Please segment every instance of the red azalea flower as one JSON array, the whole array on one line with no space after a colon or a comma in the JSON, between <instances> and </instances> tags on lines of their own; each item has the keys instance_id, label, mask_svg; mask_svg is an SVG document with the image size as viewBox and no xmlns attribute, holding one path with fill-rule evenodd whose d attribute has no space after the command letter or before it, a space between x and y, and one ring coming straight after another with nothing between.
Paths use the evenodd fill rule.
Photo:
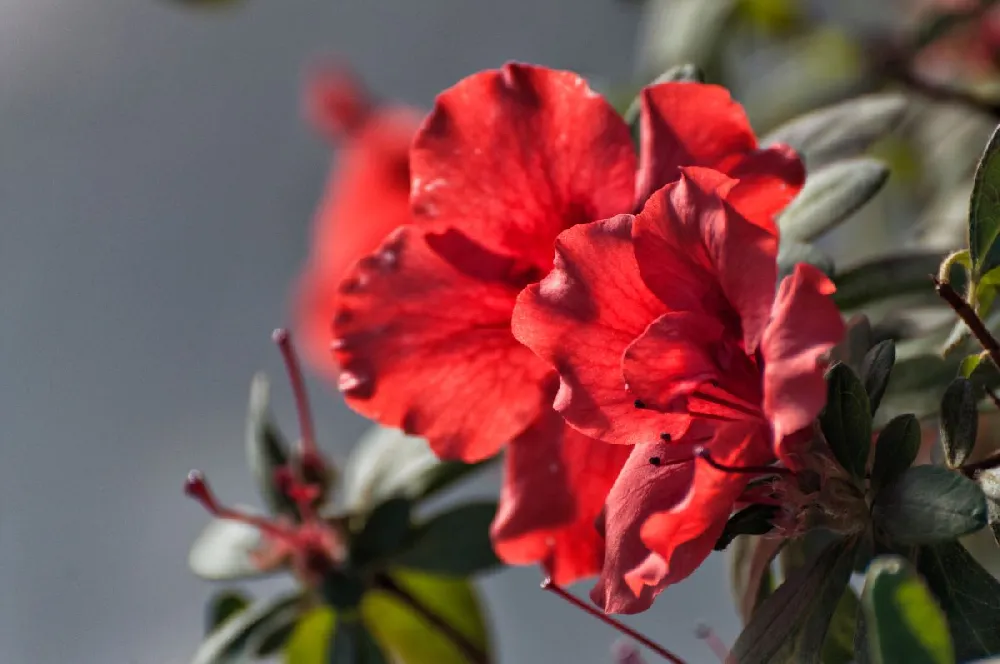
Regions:
<instances>
[{"instance_id":1,"label":"red azalea flower","mask_svg":"<svg viewBox=\"0 0 1000 664\"><path fill-rule=\"evenodd\" d=\"M306 115L313 125L339 146L338 164L331 172L323 199L314 220L311 253L296 290L295 313L303 353L312 365L335 377L338 371L330 352L330 322L337 307L337 286L345 273L357 259L375 249L392 230L409 222L409 147L420 121L420 113L404 106L377 106L350 73L344 69L328 68L313 75L307 88L305 103Z\"/></svg>"},{"instance_id":2,"label":"red azalea flower","mask_svg":"<svg viewBox=\"0 0 1000 664\"><path fill-rule=\"evenodd\" d=\"M521 292L513 319L514 336L559 369L561 384L555 407L576 429L612 442L635 445L608 498L603 521L607 544L603 573L591 597L610 612L633 612L647 608L656 592L690 574L707 557L747 484L749 475L720 468L762 467L779 457L792 463L791 436L811 424L823 406L826 391L820 357L842 337L844 326L830 297L834 285L816 268L801 263L776 292L778 236L772 215L759 215L762 199L741 196L738 181L707 168L683 168L681 179L656 192L637 216L623 215L567 230L557 239L555 269L545 279ZM693 423L680 438L655 429L656 422L677 413L688 413ZM790 200L790 192L771 189L767 205L776 211ZM699 449L709 456L698 461Z\"/></svg>"},{"instance_id":3,"label":"red azalea flower","mask_svg":"<svg viewBox=\"0 0 1000 664\"><path fill-rule=\"evenodd\" d=\"M411 153L412 223L396 231L340 283L339 307L333 319L335 357L343 368L339 385L353 409L380 422L426 438L439 456L473 461L493 455L506 443L511 443L501 509L493 528L499 555L512 562L548 561L557 584L598 571L603 551L592 527L629 448L608 446L567 427L551 407L558 380L553 366L516 341L509 326L517 294L551 270L555 237L566 228L636 209L654 189L677 178L681 166L695 164L715 167L744 178L734 192L756 216L773 214L772 189L782 201L796 193L804 176L800 162L786 147L760 150L742 108L719 86L671 82L646 88L642 94L642 143L637 160L628 127L612 107L576 74L511 63L502 69L474 74L441 95L416 136ZM645 428L678 436L686 426L685 415L649 412Z\"/></svg>"}]
</instances>

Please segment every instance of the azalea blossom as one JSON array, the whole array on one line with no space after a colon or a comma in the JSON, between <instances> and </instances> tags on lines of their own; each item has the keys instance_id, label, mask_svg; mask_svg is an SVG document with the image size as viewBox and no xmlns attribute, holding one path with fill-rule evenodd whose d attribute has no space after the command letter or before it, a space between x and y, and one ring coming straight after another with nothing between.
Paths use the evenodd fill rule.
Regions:
<instances>
[{"instance_id":1,"label":"azalea blossom","mask_svg":"<svg viewBox=\"0 0 1000 664\"><path fill-rule=\"evenodd\" d=\"M787 147L759 148L744 112L722 87L692 83L663 83L641 92L641 145L636 155L629 128L613 108L574 73L511 63L502 69L474 74L440 95L415 138L409 158L412 182L410 223L397 229L340 282L330 340L341 369L339 385L352 408L376 421L426 438L438 456L473 461L489 457L509 443L501 505L492 533L498 554L509 563L543 562L557 584L596 573L602 565L603 545L593 526L629 450L593 439L590 433L569 427L551 407L558 385L556 366L517 342L509 326L518 293L551 270L555 237L569 227L637 210L652 191L677 178L682 165L710 165L741 179L730 194L755 215L770 216L795 194L804 179L801 163ZM684 414L648 411L642 429L679 436L688 424Z\"/></svg>"},{"instance_id":2,"label":"azalea blossom","mask_svg":"<svg viewBox=\"0 0 1000 664\"><path fill-rule=\"evenodd\" d=\"M566 230L556 241L556 267L543 281L522 291L513 318L514 336L559 370L560 385L554 408L581 432L633 450L609 494L603 521L607 545L604 569L591 597L611 613L646 609L657 591L688 576L708 556L752 475L738 471L765 467L777 458L796 466L795 434L811 424L826 402L821 357L840 340L845 326L831 298L834 286L817 268L801 263L776 291L778 234L771 214L760 214L761 206L737 195L740 182L715 170L683 167L680 180L655 193L638 215L623 215ZM692 423L681 436L651 428L654 418L689 417ZM781 195L770 201L779 210Z\"/></svg>"}]
</instances>

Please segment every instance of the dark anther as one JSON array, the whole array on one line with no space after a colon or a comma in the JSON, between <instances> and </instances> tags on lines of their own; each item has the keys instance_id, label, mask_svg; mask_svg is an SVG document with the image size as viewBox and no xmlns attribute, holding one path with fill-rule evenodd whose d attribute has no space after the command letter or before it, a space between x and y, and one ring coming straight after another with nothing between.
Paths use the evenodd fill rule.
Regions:
<instances>
[{"instance_id":1,"label":"dark anther","mask_svg":"<svg viewBox=\"0 0 1000 664\"><path fill-rule=\"evenodd\" d=\"M649 463L654 466L660 466L661 462L661 461L660 457L656 456L654 456L649 458Z\"/></svg>"},{"instance_id":2,"label":"dark anther","mask_svg":"<svg viewBox=\"0 0 1000 664\"><path fill-rule=\"evenodd\" d=\"M637 409L644 409L646 408L646 404L642 401L638 399L637 398L634 402L634 407Z\"/></svg>"},{"instance_id":3,"label":"dark anther","mask_svg":"<svg viewBox=\"0 0 1000 664\"><path fill-rule=\"evenodd\" d=\"M667 432L663 432L661 433L660 434L660 439L665 442L669 442L672 440L672 436L668 433Z\"/></svg>"}]
</instances>

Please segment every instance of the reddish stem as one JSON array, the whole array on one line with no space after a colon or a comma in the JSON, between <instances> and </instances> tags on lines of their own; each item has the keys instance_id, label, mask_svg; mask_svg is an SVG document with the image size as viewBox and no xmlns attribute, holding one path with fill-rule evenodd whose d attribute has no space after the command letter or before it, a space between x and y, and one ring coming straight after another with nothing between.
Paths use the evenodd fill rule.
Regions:
<instances>
[{"instance_id":1,"label":"reddish stem","mask_svg":"<svg viewBox=\"0 0 1000 664\"><path fill-rule=\"evenodd\" d=\"M985 324L968 303L947 282L943 282L936 277L932 277L937 292L953 309L963 321L980 344L984 348L995 365L1000 369L1000 344L987 328Z\"/></svg>"},{"instance_id":2,"label":"reddish stem","mask_svg":"<svg viewBox=\"0 0 1000 664\"><path fill-rule=\"evenodd\" d=\"M640 643L665 659L676 664L686 664L682 659L638 632L606 614L591 606L571 594L547 577L541 584L541 588L554 593L566 601L594 617L611 626L620 632Z\"/></svg>"},{"instance_id":3,"label":"reddish stem","mask_svg":"<svg viewBox=\"0 0 1000 664\"><path fill-rule=\"evenodd\" d=\"M278 329L273 332L272 338L279 348L283 358L294 395L295 403L298 415L301 438L301 444L300 455L302 459L309 457L318 458L319 454L316 446L312 415L303 377L298 359L293 347L289 331L285 329Z\"/></svg>"},{"instance_id":4,"label":"reddish stem","mask_svg":"<svg viewBox=\"0 0 1000 664\"><path fill-rule=\"evenodd\" d=\"M293 531L283 528L261 517L239 512L221 505L216 498L203 474L199 471L193 470L188 473L185 483L185 493L200 503L209 513L218 518L231 520L251 525L276 538L288 542L296 542L296 537Z\"/></svg>"}]
</instances>

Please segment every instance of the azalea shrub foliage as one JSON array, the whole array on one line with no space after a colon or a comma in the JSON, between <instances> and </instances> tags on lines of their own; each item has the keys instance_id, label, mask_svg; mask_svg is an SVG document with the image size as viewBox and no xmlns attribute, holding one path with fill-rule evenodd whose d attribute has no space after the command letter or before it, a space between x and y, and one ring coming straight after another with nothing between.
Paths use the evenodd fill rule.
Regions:
<instances>
[{"instance_id":1,"label":"azalea shrub foliage","mask_svg":"<svg viewBox=\"0 0 1000 664\"><path fill-rule=\"evenodd\" d=\"M202 473L192 472L185 487L214 517L191 548L190 567L206 580L229 581L280 572L295 579L295 590L257 600L230 588L213 597L195 664L248 661L277 655L292 664L424 664L496 661L474 577L504 565L536 566L548 590L648 649L621 653L621 662L653 657L682 662L655 634L637 634L615 616L654 610L716 551L729 556L734 605L744 628L731 645L706 630L706 651L729 663L968 662L1000 655L1000 464L994 422L1000 405L1000 318L993 307L1000 284L1000 132L986 133L1000 114L981 87L941 86L942 70L987 80L996 61L994 2L909 4L914 24L893 37L864 74L777 120L773 104L754 107L773 122L756 132L724 54L743 38L766 39L781 53L829 36L795 3L678 0L648 5L648 22L671 27L646 35L645 62L673 65L630 94L601 94L578 73L518 62L471 74L439 94L428 112L374 99L346 66L320 67L309 79L305 106L312 125L338 146L337 161L316 215L312 243L292 304L292 331L275 332L299 413L299 439L292 444L269 414L267 378L254 378L247 426L246 455L266 511L227 506L213 494ZM320 451L297 352L341 393L348 406L377 425L339 469ZM436 497L493 461L502 463L502 488L495 502L436 501ZM976 142L966 150L923 154L943 115ZM883 205L888 198L910 221L893 226ZM565 589L576 582L590 583L586 600ZM870 251L863 260L850 260L856 244Z\"/></svg>"}]
</instances>

